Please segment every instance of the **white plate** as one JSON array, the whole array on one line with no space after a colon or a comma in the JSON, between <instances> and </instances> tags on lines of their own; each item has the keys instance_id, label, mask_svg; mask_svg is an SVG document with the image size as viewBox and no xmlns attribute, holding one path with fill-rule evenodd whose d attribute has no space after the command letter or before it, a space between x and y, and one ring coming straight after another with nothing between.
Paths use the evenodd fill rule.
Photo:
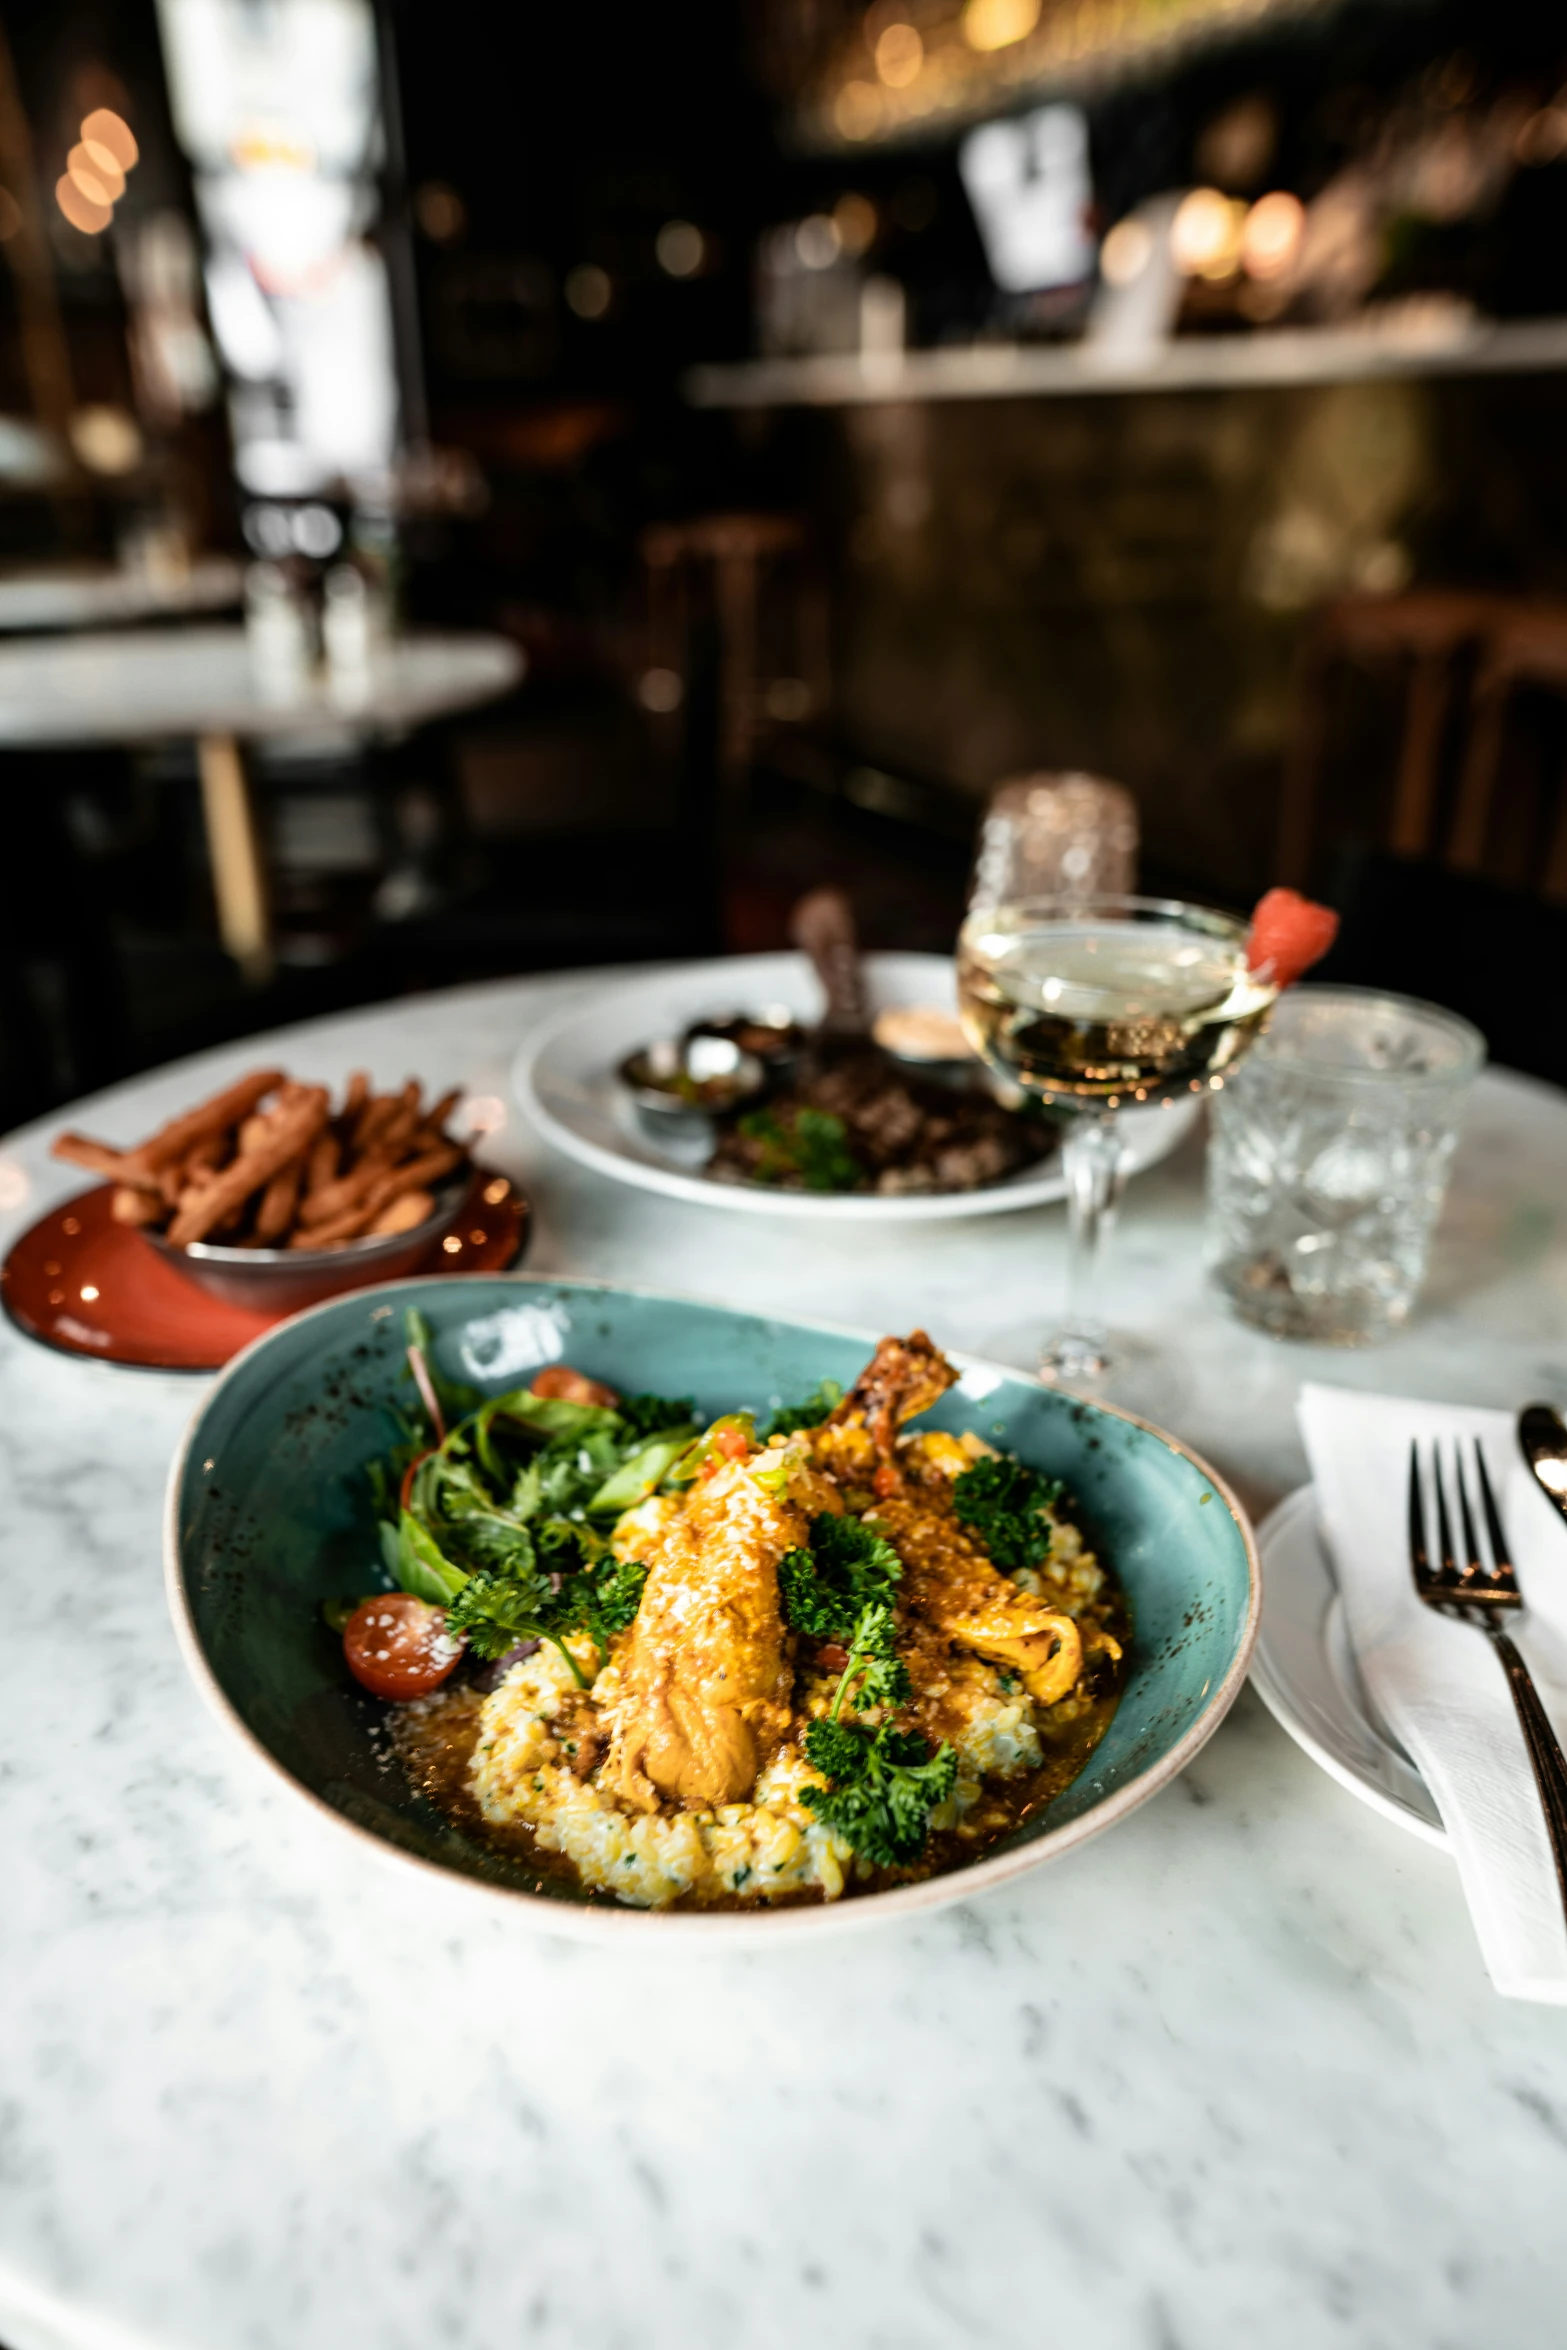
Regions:
<instances>
[{"instance_id":1,"label":"white plate","mask_svg":"<svg viewBox=\"0 0 1567 2350\"><path fill-rule=\"evenodd\" d=\"M1250 1678L1272 1714L1298 1745L1336 1781L1383 1815L1428 1842L1449 1849L1439 1813L1418 1771L1376 1721L1360 1680L1330 1559L1319 1532L1314 1488L1308 1485L1287 1497L1259 1528L1257 1538L1263 1573L1263 1615Z\"/></svg>"},{"instance_id":2,"label":"white plate","mask_svg":"<svg viewBox=\"0 0 1567 2350\"><path fill-rule=\"evenodd\" d=\"M577 1005L517 1055L512 1081L521 1104L544 1133L561 1149L609 1176L671 1196L753 1213L824 1219L913 1222L1004 1212L1052 1203L1065 1197L1058 1158L975 1192L902 1196L803 1194L712 1181L700 1172L711 1146L700 1136L690 1151L674 1150L649 1138L613 1072L636 1045L678 1033L693 1019L777 1004L808 1024L821 1017L821 990L805 958L793 952L716 959L609 986ZM953 963L945 956L888 952L865 957L867 993L873 1013L889 1006L956 1003ZM1189 1129L1198 1104L1189 1098L1121 1113L1131 1174L1169 1155Z\"/></svg>"}]
</instances>

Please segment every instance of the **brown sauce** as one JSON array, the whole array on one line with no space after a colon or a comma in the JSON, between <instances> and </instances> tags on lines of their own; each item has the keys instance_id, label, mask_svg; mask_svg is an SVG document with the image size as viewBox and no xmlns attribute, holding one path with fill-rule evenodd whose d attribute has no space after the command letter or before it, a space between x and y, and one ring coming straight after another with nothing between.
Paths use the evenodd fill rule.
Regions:
<instances>
[{"instance_id":1,"label":"brown sauce","mask_svg":"<svg viewBox=\"0 0 1567 2350\"><path fill-rule=\"evenodd\" d=\"M1125 1655L1118 1668L1101 1659L1094 1693L1077 1695L1056 1711L1066 1718L1039 1726L1043 1758L1037 1770L985 1781L980 1797L955 1830L933 1835L922 1862L906 1870L876 1869L867 1876L851 1873L842 1897L846 1899L972 1865L1062 1793L1079 1776L1107 1732L1119 1702L1126 1669ZM389 1725L392 1741L412 1784L471 1840L516 1861L537 1875L580 1890L580 1880L569 1859L542 1848L530 1826L499 1826L486 1819L469 1788L469 1772L485 1696L471 1684L459 1684L420 1704L394 1709ZM825 1895L815 1888L767 1903L734 1897L674 1902L675 1909L753 1911L761 1908L824 1904ZM1126 1648L1130 1635L1124 1607L1107 1589L1100 1617Z\"/></svg>"}]
</instances>

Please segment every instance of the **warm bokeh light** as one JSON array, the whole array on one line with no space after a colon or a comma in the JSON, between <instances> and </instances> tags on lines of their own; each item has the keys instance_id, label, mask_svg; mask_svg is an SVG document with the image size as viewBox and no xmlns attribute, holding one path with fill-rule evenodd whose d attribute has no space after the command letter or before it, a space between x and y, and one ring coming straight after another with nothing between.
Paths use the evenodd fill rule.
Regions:
<instances>
[{"instance_id":1,"label":"warm bokeh light","mask_svg":"<svg viewBox=\"0 0 1567 2350\"><path fill-rule=\"evenodd\" d=\"M797 225L794 241L797 258L805 269L817 271L831 267L838 258L841 248L841 237L835 221L831 216L819 213L810 215Z\"/></svg>"},{"instance_id":2,"label":"warm bokeh light","mask_svg":"<svg viewBox=\"0 0 1567 2350\"><path fill-rule=\"evenodd\" d=\"M111 150L101 141L84 137L79 149L95 172L118 186L119 191L123 193L125 174Z\"/></svg>"},{"instance_id":3,"label":"warm bokeh light","mask_svg":"<svg viewBox=\"0 0 1567 2350\"><path fill-rule=\"evenodd\" d=\"M608 314L613 297L613 286L606 271L594 264L585 264L572 269L565 282L565 300L575 315L585 320L598 321Z\"/></svg>"},{"instance_id":4,"label":"warm bokeh light","mask_svg":"<svg viewBox=\"0 0 1567 2350\"><path fill-rule=\"evenodd\" d=\"M1299 199L1288 191L1273 191L1260 198L1251 208L1242 227L1240 255L1243 268L1251 278L1266 282L1283 276L1292 269L1299 254L1305 227L1305 209Z\"/></svg>"},{"instance_id":5,"label":"warm bokeh light","mask_svg":"<svg viewBox=\"0 0 1567 2350\"><path fill-rule=\"evenodd\" d=\"M99 108L88 114L81 124L80 135L83 142L102 146L123 174L133 169L139 158L138 144L127 123L111 109Z\"/></svg>"},{"instance_id":6,"label":"warm bokeh light","mask_svg":"<svg viewBox=\"0 0 1567 2350\"><path fill-rule=\"evenodd\" d=\"M77 409L69 419L69 436L76 456L87 471L110 479L133 473L143 456L142 436L133 417L125 409L110 405L90 405Z\"/></svg>"},{"instance_id":7,"label":"warm bokeh light","mask_svg":"<svg viewBox=\"0 0 1567 2350\"><path fill-rule=\"evenodd\" d=\"M1127 217L1115 224L1106 235L1100 253L1100 273L1105 282L1113 287L1125 287L1139 277L1147 266L1153 251L1153 236L1146 223L1135 217Z\"/></svg>"},{"instance_id":8,"label":"warm bokeh light","mask_svg":"<svg viewBox=\"0 0 1567 2350\"><path fill-rule=\"evenodd\" d=\"M86 144L82 143L72 148L67 158L67 174L90 202L111 207L124 192L125 180L111 158L107 170L101 167Z\"/></svg>"},{"instance_id":9,"label":"warm bokeh light","mask_svg":"<svg viewBox=\"0 0 1567 2350\"><path fill-rule=\"evenodd\" d=\"M89 198L68 174L63 174L56 183L55 196L61 212L69 223L83 233L90 235L98 234L109 225L112 218L112 208L109 204L96 202Z\"/></svg>"},{"instance_id":10,"label":"warm bokeh light","mask_svg":"<svg viewBox=\"0 0 1567 2350\"><path fill-rule=\"evenodd\" d=\"M841 197L833 209L831 217L842 251L850 257L857 257L868 250L877 233L878 217L874 204L861 194L850 192Z\"/></svg>"},{"instance_id":11,"label":"warm bokeh light","mask_svg":"<svg viewBox=\"0 0 1567 2350\"><path fill-rule=\"evenodd\" d=\"M900 90L912 85L922 70L925 53L922 37L914 26L904 21L894 21L883 29L876 40L874 56L877 73L884 84L891 89Z\"/></svg>"},{"instance_id":12,"label":"warm bokeh light","mask_svg":"<svg viewBox=\"0 0 1567 2350\"><path fill-rule=\"evenodd\" d=\"M1041 0L967 0L962 19L962 31L968 46L978 52L994 52L1026 38L1037 26L1041 13Z\"/></svg>"},{"instance_id":13,"label":"warm bokeh light","mask_svg":"<svg viewBox=\"0 0 1567 2350\"><path fill-rule=\"evenodd\" d=\"M705 256L705 242L701 230L689 221L677 219L665 222L658 232L655 247L657 261L666 274L679 279L691 278L700 272Z\"/></svg>"},{"instance_id":14,"label":"warm bokeh light","mask_svg":"<svg viewBox=\"0 0 1567 2350\"><path fill-rule=\"evenodd\" d=\"M874 85L862 80L852 80L837 93L834 105L834 122L841 135L847 140L858 141L871 137L879 126L883 110L880 93Z\"/></svg>"},{"instance_id":15,"label":"warm bokeh light","mask_svg":"<svg viewBox=\"0 0 1567 2350\"><path fill-rule=\"evenodd\" d=\"M1186 195L1174 216L1171 233L1171 255L1182 274L1218 281L1233 274L1239 261L1242 226L1247 208L1211 188L1197 188Z\"/></svg>"},{"instance_id":16,"label":"warm bokeh light","mask_svg":"<svg viewBox=\"0 0 1567 2350\"><path fill-rule=\"evenodd\" d=\"M429 181L419 185L412 200L418 227L430 241L441 244L455 242L464 232L467 217L464 202L457 190L445 182Z\"/></svg>"}]
</instances>

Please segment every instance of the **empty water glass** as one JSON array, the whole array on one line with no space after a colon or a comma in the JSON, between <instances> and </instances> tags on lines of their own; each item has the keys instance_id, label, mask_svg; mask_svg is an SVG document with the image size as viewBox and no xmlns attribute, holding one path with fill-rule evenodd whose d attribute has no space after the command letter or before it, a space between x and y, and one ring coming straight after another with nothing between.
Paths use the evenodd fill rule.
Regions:
<instances>
[{"instance_id":1,"label":"empty water glass","mask_svg":"<svg viewBox=\"0 0 1567 2350\"><path fill-rule=\"evenodd\" d=\"M1124 786L1082 773L1041 773L1006 782L993 793L982 821L969 899L969 912L984 911L1006 903L1035 898L1079 900L1127 894L1135 889L1139 836L1136 802Z\"/></svg>"},{"instance_id":2,"label":"empty water glass","mask_svg":"<svg viewBox=\"0 0 1567 2350\"><path fill-rule=\"evenodd\" d=\"M1482 1037L1467 1021L1427 1003L1361 989L1308 985L1280 997L1268 1030L1215 1098L1208 1164L1207 1262L1213 1281L1238 1318L1275 1336L1351 1346L1384 1338L1406 1321L1422 1283L1468 1091L1486 1055Z\"/></svg>"}]
</instances>

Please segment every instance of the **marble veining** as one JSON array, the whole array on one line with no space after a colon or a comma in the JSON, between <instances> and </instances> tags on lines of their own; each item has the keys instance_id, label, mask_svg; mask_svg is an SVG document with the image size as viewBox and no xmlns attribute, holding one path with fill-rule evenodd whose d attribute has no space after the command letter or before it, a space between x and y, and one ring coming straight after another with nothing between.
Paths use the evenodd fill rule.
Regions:
<instances>
[{"instance_id":1,"label":"marble veining","mask_svg":"<svg viewBox=\"0 0 1567 2350\"><path fill-rule=\"evenodd\" d=\"M542 1936L461 1883L437 1884L334 1834L229 1741L186 1680L162 1600L158 1525L165 1467L201 1383L65 1360L0 1330L0 1584L6 1660L0 1716L0 2339L12 2350L413 2350L525 2342L556 2350L855 2343L874 2350L1083 2341L1098 2350L1456 2350L1483 2341L1541 2350L1561 2342L1567 2178L1567 2016L1497 2000L1484 1979L1451 1864L1346 1798L1290 1746L1249 1693L1190 1772L1120 1828L1028 1880L914 1924L766 1954L635 1958ZM1292 1399L1304 1375L1504 1404L1567 1390L1567 1103L1543 1087L1491 1077L1478 1094L1422 1318L1390 1348L1348 1357L1274 1346L1223 1321L1201 1301L1198 1144L1132 1188L1119 1241L1121 1310L1189 1355L1171 1421L1261 1506L1302 1476ZM618 1276L765 1309L907 1328L972 1348L1057 1300L1060 1210L896 1233L765 1224L629 1192L547 1153L512 1109L491 1154L535 1192L535 1269ZM501 1098L516 1043L575 983L515 982L294 1030L280 1051L300 1075L460 1076ZM73 1122L129 1138L257 1056L255 1044L160 1074L72 1111ZM78 1180L44 1156L49 1127L0 1144L0 1244Z\"/></svg>"}]
</instances>

